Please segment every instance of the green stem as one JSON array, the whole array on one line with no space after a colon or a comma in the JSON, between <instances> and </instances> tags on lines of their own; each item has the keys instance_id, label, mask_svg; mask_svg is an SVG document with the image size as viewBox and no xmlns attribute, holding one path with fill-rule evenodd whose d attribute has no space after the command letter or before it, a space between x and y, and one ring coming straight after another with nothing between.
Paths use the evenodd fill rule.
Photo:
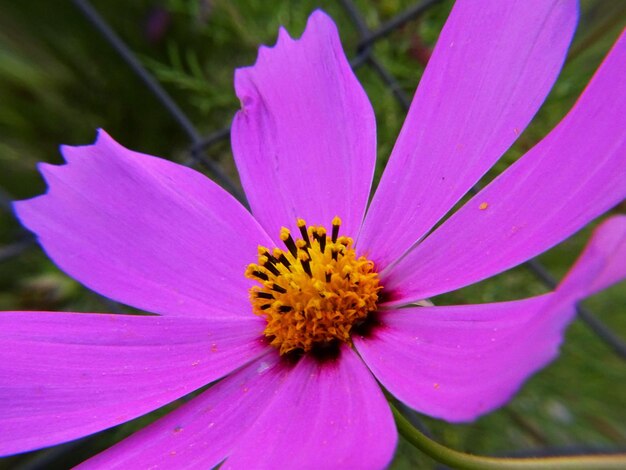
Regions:
<instances>
[{"instance_id":1,"label":"green stem","mask_svg":"<svg viewBox=\"0 0 626 470\"><path fill-rule=\"evenodd\" d=\"M400 434L414 446L435 460L451 467L463 470L486 470L495 469L502 470L533 469L568 470L572 469L583 470L593 469L597 470L626 469L626 454L570 456L539 458L499 458L480 456L460 452L446 447L432 440L414 428L410 423L394 406L390 404Z\"/></svg>"}]
</instances>

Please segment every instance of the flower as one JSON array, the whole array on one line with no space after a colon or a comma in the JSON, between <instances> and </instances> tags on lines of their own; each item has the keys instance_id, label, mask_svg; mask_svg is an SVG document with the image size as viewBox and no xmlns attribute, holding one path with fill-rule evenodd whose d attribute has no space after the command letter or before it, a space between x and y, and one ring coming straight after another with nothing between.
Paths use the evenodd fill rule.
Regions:
<instances>
[{"instance_id":1,"label":"flower","mask_svg":"<svg viewBox=\"0 0 626 470\"><path fill-rule=\"evenodd\" d=\"M574 1L541 2L457 2L444 28L377 190L365 216L375 162L375 125L372 107L347 62L333 22L322 12L313 13L300 40L293 40L282 28L275 48L261 48L256 65L236 71L235 87L242 104L232 126L233 151L253 216L217 185L191 169L123 148L101 130L93 146L62 148L66 166L40 166L50 188L45 195L15 204L16 212L57 265L86 286L117 301L158 314L150 316L40 312L6 312L0 315L1 369L0 452L4 455L68 441L140 416L219 379L216 384L171 413L85 463L94 467L176 467L269 468L384 467L392 458L397 438L393 419L379 384L415 410L454 422L471 420L505 403L528 377L553 359L577 301L626 276L626 216L614 216L599 226L579 260L554 292L529 299L481 305L419 307L414 303L493 276L546 250L622 200L626 193L626 92L621 84L626 60L626 36L620 38L570 113L548 136L431 233L431 229L507 149L532 118L559 73L578 15Z\"/></svg>"}]
</instances>

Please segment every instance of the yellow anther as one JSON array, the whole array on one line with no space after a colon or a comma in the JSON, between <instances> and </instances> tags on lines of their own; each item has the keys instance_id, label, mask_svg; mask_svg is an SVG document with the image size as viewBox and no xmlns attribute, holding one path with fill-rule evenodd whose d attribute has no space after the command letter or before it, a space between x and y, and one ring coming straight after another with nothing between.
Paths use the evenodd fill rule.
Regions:
<instances>
[{"instance_id":1,"label":"yellow anther","mask_svg":"<svg viewBox=\"0 0 626 470\"><path fill-rule=\"evenodd\" d=\"M280 238L283 242L287 240L290 236L290 230L285 227L281 227L280 232Z\"/></svg>"}]
</instances>

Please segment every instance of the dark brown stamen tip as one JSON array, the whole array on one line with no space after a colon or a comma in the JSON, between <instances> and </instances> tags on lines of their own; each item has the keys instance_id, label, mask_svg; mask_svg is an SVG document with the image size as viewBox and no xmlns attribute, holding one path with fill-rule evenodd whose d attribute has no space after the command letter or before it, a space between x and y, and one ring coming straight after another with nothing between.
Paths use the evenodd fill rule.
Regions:
<instances>
[{"instance_id":1,"label":"dark brown stamen tip","mask_svg":"<svg viewBox=\"0 0 626 470\"><path fill-rule=\"evenodd\" d=\"M266 281L270 278L268 276L266 273L259 271L253 271L252 274L253 276L258 278L259 279Z\"/></svg>"},{"instance_id":2,"label":"dark brown stamen tip","mask_svg":"<svg viewBox=\"0 0 626 470\"><path fill-rule=\"evenodd\" d=\"M296 257L297 255L297 248L295 243L293 239L290 234L289 234L285 240L284 241L285 244L292 256Z\"/></svg>"},{"instance_id":3,"label":"dark brown stamen tip","mask_svg":"<svg viewBox=\"0 0 626 470\"><path fill-rule=\"evenodd\" d=\"M268 262L263 265L263 266L276 276L278 276L280 275L280 271L270 262L268 260Z\"/></svg>"},{"instance_id":4,"label":"dark brown stamen tip","mask_svg":"<svg viewBox=\"0 0 626 470\"><path fill-rule=\"evenodd\" d=\"M284 254L281 253L281 254L278 259L279 262L289 269L291 265L290 264L290 263Z\"/></svg>"},{"instance_id":5,"label":"dark brown stamen tip","mask_svg":"<svg viewBox=\"0 0 626 470\"><path fill-rule=\"evenodd\" d=\"M277 259L267 250L266 250L260 255L266 258L268 263L275 264L277 263Z\"/></svg>"},{"instance_id":6,"label":"dark brown stamen tip","mask_svg":"<svg viewBox=\"0 0 626 470\"><path fill-rule=\"evenodd\" d=\"M326 241L326 237L327 236L323 235L319 237L320 250L323 254L325 251Z\"/></svg>"},{"instance_id":7,"label":"dark brown stamen tip","mask_svg":"<svg viewBox=\"0 0 626 470\"><path fill-rule=\"evenodd\" d=\"M340 224L335 220L333 220L332 229L332 236L331 238L333 243L335 243L337 241L339 232Z\"/></svg>"},{"instance_id":8,"label":"dark brown stamen tip","mask_svg":"<svg viewBox=\"0 0 626 470\"><path fill-rule=\"evenodd\" d=\"M292 310L292 307L287 305L283 305L279 307L279 311L282 313L286 313Z\"/></svg>"},{"instance_id":9,"label":"dark brown stamen tip","mask_svg":"<svg viewBox=\"0 0 626 470\"><path fill-rule=\"evenodd\" d=\"M261 310L265 310L269 309L272 305L273 304L265 304L260 307Z\"/></svg>"},{"instance_id":10,"label":"dark brown stamen tip","mask_svg":"<svg viewBox=\"0 0 626 470\"><path fill-rule=\"evenodd\" d=\"M312 278L312 272L310 266L310 262L307 258L307 260L301 260L301 264L304 270L310 278L311 276Z\"/></svg>"},{"instance_id":11,"label":"dark brown stamen tip","mask_svg":"<svg viewBox=\"0 0 626 470\"><path fill-rule=\"evenodd\" d=\"M319 229L315 231L314 230L313 235L314 239L318 242L320 249L321 252L324 253L326 244L326 234L324 230L323 229Z\"/></svg>"},{"instance_id":12,"label":"dark brown stamen tip","mask_svg":"<svg viewBox=\"0 0 626 470\"><path fill-rule=\"evenodd\" d=\"M308 231L306 225L302 219L298 219L298 227L302 236L302 238L305 242L307 248L310 247L310 241Z\"/></svg>"},{"instance_id":13,"label":"dark brown stamen tip","mask_svg":"<svg viewBox=\"0 0 626 470\"><path fill-rule=\"evenodd\" d=\"M283 294L287 292L288 291L279 285L274 283L272 286L272 290Z\"/></svg>"},{"instance_id":14,"label":"dark brown stamen tip","mask_svg":"<svg viewBox=\"0 0 626 470\"><path fill-rule=\"evenodd\" d=\"M260 291L256 293L256 294L258 298L270 299L274 299L273 295L270 293L262 292Z\"/></svg>"}]
</instances>

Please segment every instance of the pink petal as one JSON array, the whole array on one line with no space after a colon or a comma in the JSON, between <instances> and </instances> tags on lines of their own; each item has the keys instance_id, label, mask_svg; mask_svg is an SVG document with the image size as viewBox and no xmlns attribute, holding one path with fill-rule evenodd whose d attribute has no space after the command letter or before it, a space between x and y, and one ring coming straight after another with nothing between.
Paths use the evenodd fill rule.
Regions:
<instances>
[{"instance_id":1,"label":"pink petal","mask_svg":"<svg viewBox=\"0 0 626 470\"><path fill-rule=\"evenodd\" d=\"M310 468L314 469L339 468L377 469L384 468L390 461L393 455L397 438L394 421L384 396L373 378L358 356L349 347L343 347L339 358L332 362L319 362L308 356L302 358L286 378L281 387L258 420L249 428L225 463L222 469L260 469L280 467L286 469Z\"/></svg>"},{"instance_id":2,"label":"pink petal","mask_svg":"<svg viewBox=\"0 0 626 470\"><path fill-rule=\"evenodd\" d=\"M382 268L396 259L427 233L435 224L478 180L514 142L530 121L544 100L559 73L577 21L577 6L575 0L559 1L534 0L506 1L457 1L439 38L435 50L417 90L406 120L365 220L358 244Z\"/></svg>"},{"instance_id":3,"label":"pink petal","mask_svg":"<svg viewBox=\"0 0 626 470\"><path fill-rule=\"evenodd\" d=\"M622 216L609 220L598 228L588 246L568 275L554 293L534 298L511 302L477 305L410 308L382 312L379 326L370 337L358 337L354 339L358 352L380 382L395 396L418 411L454 422L471 420L502 405L516 393L526 379L556 357L565 327L574 316L576 301L626 277L626 217Z\"/></svg>"},{"instance_id":4,"label":"pink petal","mask_svg":"<svg viewBox=\"0 0 626 470\"><path fill-rule=\"evenodd\" d=\"M537 314L548 301L546 297L507 303L463 306L406 308L382 313L380 320L382 326L376 329L371 337L354 339L360 355L383 386L404 403L425 414L455 422L471 420L505 403L517 390L525 379L555 356L560 335L546 338Z\"/></svg>"},{"instance_id":5,"label":"pink petal","mask_svg":"<svg viewBox=\"0 0 626 470\"><path fill-rule=\"evenodd\" d=\"M126 150L101 130L94 145L79 147L63 147L63 153L68 163L63 166L42 165L41 169L49 185L48 194L15 204L16 212L24 224L38 235L40 243L59 267L88 287L106 296L141 309L164 314L198 316L219 313L228 316L252 315L247 292L252 283L244 277L246 265L257 260L257 244L267 244L269 240L260 227L237 201L207 178L191 169L157 158Z\"/></svg>"},{"instance_id":6,"label":"pink petal","mask_svg":"<svg viewBox=\"0 0 626 470\"><path fill-rule=\"evenodd\" d=\"M267 348L261 338L263 325L260 319L207 320L200 318L34 312L1 312L0 321L0 456L48 446L81 437L129 420L153 410L213 381L259 355Z\"/></svg>"},{"instance_id":7,"label":"pink petal","mask_svg":"<svg viewBox=\"0 0 626 470\"><path fill-rule=\"evenodd\" d=\"M559 289L563 297L568 296L576 298L592 295L626 278L626 215L612 216L602 223L594 232L593 237L577 261L574 267L563 280Z\"/></svg>"},{"instance_id":8,"label":"pink petal","mask_svg":"<svg viewBox=\"0 0 626 470\"><path fill-rule=\"evenodd\" d=\"M622 35L573 109L553 131L515 164L472 199L430 236L383 276L383 285L394 293L394 303L405 303L456 289L477 282L521 263L555 245L626 197L626 88L624 84L624 65L626 61L626 33Z\"/></svg>"},{"instance_id":9,"label":"pink petal","mask_svg":"<svg viewBox=\"0 0 626 470\"><path fill-rule=\"evenodd\" d=\"M324 224L327 228L335 215L342 217L342 233L355 237L361 223L368 197L375 165L376 137L374 114L368 99L350 67L341 46L336 27L330 18L318 10L310 17L305 31L299 40L292 40L284 29L280 30L277 44L273 48L261 47L255 66L236 70L235 87L242 106L233 123L232 132L233 150L240 176L254 215L269 234L277 240L281 225L296 231L296 217L304 218L308 224Z\"/></svg>"},{"instance_id":10,"label":"pink petal","mask_svg":"<svg viewBox=\"0 0 626 470\"><path fill-rule=\"evenodd\" d=\"M208 390L164 417L82 464L78 468L107 468L198 468L209 469L215 467L229 455L236 444L264 410L279 388L290 368L283 365L277 354L268 354L229 376ZM254 447L256 439L246 442Z\"/></svg>"},{"instance_id":11,"label":"pink petal","mask_svg":"<svg viewBox=\"0 0 626 470\"><path fill-rule=\"evenodd\" d=\"M227 459L220 468L262 469L267 468L382 468L391 461L396 441L396 431L390 411L382 393L369 372L353 351L345 347L339 360L332 363L320 363L309 357L302 358L295 367L288 362L278 359L278 354L269 354L232 375L181 408L85 463L87 468L132 468L160 465L170 468L189 467L210 468Z\"/></svg>"}]
</instances>

